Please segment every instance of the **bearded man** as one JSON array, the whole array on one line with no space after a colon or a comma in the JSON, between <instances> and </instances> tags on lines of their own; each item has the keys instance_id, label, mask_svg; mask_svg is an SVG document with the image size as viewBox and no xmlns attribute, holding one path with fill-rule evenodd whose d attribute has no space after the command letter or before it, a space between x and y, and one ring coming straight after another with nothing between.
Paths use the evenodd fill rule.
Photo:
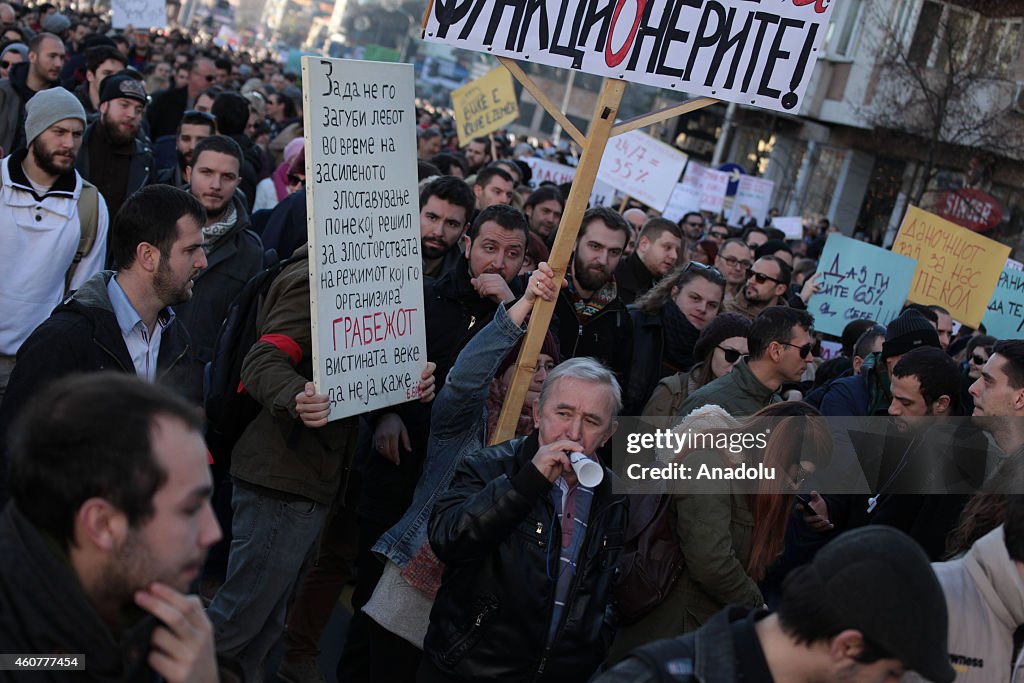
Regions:
<instances>
[{"instance_id":1,"label":"bearded man","mask_svg":"<svg viewBox=\"0 0 1024 683\"><path fill-rule=\"evenodd\" d=\"M106 201L111 215L115 215L127 197L151 182L155 174L155 163L150 144L140 130L142 118L148 99L143 83L126 72L120 72L104 79L100 86L100 117L86 128L80 153L76 162L76 168L82 177L96 185Z\"/></svg>"},{"instance_id":2,"label":"bearded man","mask_svg":"<svg viewBox=\"0 0 1024 683\"><path fill-rule=\"evenodd\" d=\"M633 327L625 305L619 295L614 275L631 233L630 226L619 213L606 207L594 207L585 212L577 240L574 255L568 276L569 286L562 289L556 304L556 333L559 340L562 359L587 356L597 358L614 370L621 385L628 386L628 373L632 355Z\"/></svg>"}]
</instances>

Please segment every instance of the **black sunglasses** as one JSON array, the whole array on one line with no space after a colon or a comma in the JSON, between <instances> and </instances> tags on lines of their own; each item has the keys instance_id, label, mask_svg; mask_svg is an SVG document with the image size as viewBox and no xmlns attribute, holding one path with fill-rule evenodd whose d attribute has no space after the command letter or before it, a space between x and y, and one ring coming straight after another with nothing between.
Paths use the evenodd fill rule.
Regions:
<instances>
[{"instance_id":1,"label":"black sunglasses","mask_svg":"<svg viewBox=\"0 0 1024 683\"><path fill-rule=\"evenodd\" d=\"M209 74L211 75L205 75L203 78L207 81L205 82L212 83L216 79L216 75Z\"/></svg>"},{"instance_id":2,"label":"black sunglasses","mask_svg":"<svg viewBox=\"0 0 1024 683\"><path fill-rule=\"evenodd\" d=\"M722 239L728 239L730 234L726 232L716 231L710 231L709 234L712 237Z\"/></svg>"},{"instance_id":3,"label":"black sunglasses","mask_svg":"<svg viewBox=\"0 0 1024 683\"><path fill-rule=\"evenodd\" d=\"M971 361L976 365L980 366L986 363L988 359L981 356L977 354L972 354Z\"/></svg>"},{"instance_id":4,"label":"black sunglasses","mask_svg":"<svg viewBox=\"0 0 1024 683\"><path fill-rule=\"evenodd\" d=\"M806 359L811 353L813 348L813 344L814 343L810 342L802 346L797 346L790 343L783 342L779 342L780 344L791 347L797 349L802 359Z\"/></svg>"},{"instance_id":5,"label":"black sunglasses","mask_svg":"<svg viewBox=\"0 0 1024 683\"><path fill-rule=\"evenodd\" d=\"M768 281L771 281L777 284L785 284L780 280L762 273L750 269L747 274L749 279L754 278L758 284L763 284Z\"/></svg>"},{"instance_id":6,"label":"black sunglasses","mask_svg":"<svg viewBox=\"0 0 1024 683\"><path fill-rule=\"evenodd\" d=\"M294 174L288 174L287 179L288 183L292 185L304 184L305 180L304 178L298 175Z\"/></svg>"},{"instance_id":7,"label":"black sunglasses","mask_svg":"<svg viewBox=\"0 0 1024 683\"><path fill-rule=\"evenodd\" d=\"M717 281L724 283L725 279L723 275L716 267L695 261L690 261L684 268L680 274L681 276L693 269L704 271L706 271L710 277Z\"/></svg>"},{"instance_id":8,"label":"black sunglasses","mask_svg":"<svg viewBox=\"0 0 1024 683\"><path fill-rule=\"evenodd\" d=\"M715 348L721 349L723 352L725 361L730 364L733 364L737 362L743 354L739 350L728 348L719 345Z\"/></svg>"}]
</instances>

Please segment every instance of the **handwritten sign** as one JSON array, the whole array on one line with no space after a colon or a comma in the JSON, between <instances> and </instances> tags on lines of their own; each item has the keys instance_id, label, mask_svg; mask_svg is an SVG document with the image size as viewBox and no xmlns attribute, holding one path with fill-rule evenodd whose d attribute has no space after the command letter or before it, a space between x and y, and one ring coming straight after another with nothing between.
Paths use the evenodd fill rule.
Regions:
<instances>
[{"instance_id":1,"label":"handwritten sign","mask_svg":"<svg viewBox=\"0 0 1024 683\"><path fill-rule=\"evenodd\" d=\"M1008 259L1006 265L1007 268L1018 271L1024 271L1024 263L1017 261L1013 259Z\"/></svg>"},{"instance_id":2,"label":"handwritten sign","mask_svg":"<svg viewBox=\"0 0 1024 683\"><path fill-rule=\"evenodd\" d=\"M885 326L897 317L904 303L913 278L915 263L913 259L893 253L873 245L833 233L826 241L819 264L821 291L810 298L807 310L815 317L815 330L840 337L846 325L853 320L868 319Z\"/></svg>"},{"instance_id":3,"label":"handwritten sign","mask_svg":"<svg viewBox=\"0 0 1024 683\"><path fill-rule=\"evenodd\" d=\"M688 2L653 0L626 3L621 0L537 0L531 3L477 2L470 0L434 0L427 12L423 37L426 41L563 68L570 68L605 77L629 81L781 111L796 112L818 56L818 47L829 24L833 3L826 0L793 0L768 3L731 0Z\"/></svg>"},{"instance_id":4,"label":"handwritten sign","mask_svg":"<svg viewBox=\"0 0 1024 683\"><path fill-rule=\"evenodd\" d=\"M418 380L426 362L416 163L414 72L411 65L302 57L306 151L307 202L314 379L318 392L330 396L332 420L418 398Z\"/></svg>"},{"instance_id":5,"label":"handwritten sign","mask_svg":"<svg viewBox=\"0 0 1024 683\"><path fill-rule=\"evenodd\" d=\"M916 207L909 207L892 248L893 252L914 258L918 263L908 297L910 301L927 305L939 305L949 310L952 317L972 327L977 327L981 322L1010 252L1010 248Z\"/></svg>"},{"instance_id":6,"label":"handwritten sign","mask_svg":"<svg viewBox=\"0 0 1024 683\"><path fill-rule=\"evenodd\" d=\"M573 182L577 170L573 167L544 160L538 157L527 157L522 159L531 169L532 174L530 186L535 189L545 182L551 182L557 185ZM589 202L590 206L614 206L614 200L615 188L600 181L595 181Z\"/></svg>"},{"instance_id":7,"label":"handwritten sign","mask_svg":"<svg viewBox=\"0 0 1024 683\"><path fill-rule=\"evenodd\" d=\"M999 276L996 288L987 306L983 321L988 334L1000 339L1019 339L1024 338L1024 282L1024 272L1007 265Z\"/></svg>"},{"instance_id":8,"label":"handwritten sign","mask_svg":"<svg viewBox=\"0 0 1024 683\"><path fill-rule=\"evenodd\" d=\"M842 349L842 344L839 342L835 342L824 340L820 341L820 357L825 361L837 358L841 355Z\"/></svg>"},{"instance_id":9,"label":"handwritten sign","mask_svg":"<svg viewBox=\"0 0 1024 683\"><path fill-rule=\"evenodd\" d=\"M725 195L729 180L728 174L707 168L691 161L687 166L682 181L677 184L662 215L670 220L678 221L688 212L697 210L706 211L716 214L720 213L724 205Z\"/></svg>"},{"instance_id":10,"label":"handwritten sign","mask_svg":"<svg viewBox=\"0 0 1024 683\"><path fill-rule=\"evenodd\" d=\"M112 18L112 27L117 28L123 28L130 26L136 29L164 28L167 24L166 4L164 0L112 0L111 4Z\"/></svg>"},{"instance_id":11,"label":"handwritten sign","mask_svg":"<svg viewBox=\"0 0 1024 683\"><path fill-rule=\"evenodd\" d=\"M733 205L729 213L728 220L731 225L746 225L752 220L756 220L758 225L763 226L767 218L775 182L748 175L741 175L739 181Z\"/></svg>"},{"instance_id":12,"label":"handwritten sign","mask_svg":"<svg viewBox=\"0 0 1024 683\"><path fill-rule=\"evenodd\" d=\"M451 92L453 107L459 138L468 144L474 137L486 136L516 121L519 115L518 104L510 73L503 66L492 70L482 77Z\"/></svg>"},{"instance_id":13,"label":"handwritten sign","mask_svg":"<svg viewBox=\"0 0 1024 683\"><path fill-rule=\"evenodd\" d=\"M680 178L688 158L686 154L639 131L632 131L611 139L605 150L598 172L598 179L616 188L619 192L629 195L659 211L664 209Z\"/></svg>"},{"instance_id":14,"label":"handwritten sign","mask_svg":"<svg viewBox=\"0 0 1024 683\"><path fill-rule=\"evenodd\" d=\"M776 217L772 219L771 226L780 230L784 233L786 239L793 240L799 240L803 238L803 224L802 217L798 216L787 216L785 217Z\"/></svg>"}]
</instances>

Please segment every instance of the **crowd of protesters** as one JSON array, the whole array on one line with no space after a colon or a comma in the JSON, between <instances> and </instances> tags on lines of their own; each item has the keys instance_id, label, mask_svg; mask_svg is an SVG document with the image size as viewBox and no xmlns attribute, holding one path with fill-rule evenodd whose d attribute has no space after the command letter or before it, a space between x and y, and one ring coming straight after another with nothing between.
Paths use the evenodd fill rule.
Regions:
<instances>
[{"instance_id":1,"label":"crowd of protesters","mask_svg":"<svg viewBox=\"0 0 1024 683\"><path fill-rule=\"evenodd\" d=\"M835 339L817 332L808 302L820 288L818 258L833 227L823 219L795 241L768 225L735 226L694 209L675 222L641 206L587 208L563 280L547 264L572 186L532 182L529 156L574 164L570 150L500 135L459 142L450 118L425 106L418 111L419 210L427 358L417 400L338 421L313 379L301 83L276 62L193 42L184 32L112 31L98 15L0 3L0 204L0 504L0 650L36 654L84 653L88 677L97 680L324 680L317 663L321 636L346 583L354 583L351 620L336 673L339 681L890 681L909 673L930 681L1010 681L1020 662L1013 634L1024 622L1024 509L1018 497L1024 446L1024 340L998 339L955 322L943 307L910 304L888 325L856 319ZM619 415L671 419L678 429L733 434L771 431L764 444L741 453L698 447L669 457L692 467L770 466L786 473L787 484L754 492L728 482L713 491L628 494L611 466L611 442ZM236 441L216 447L202 438L210 366L223 321L248 282L287 258L261 304L255 345L244 351L240 386L260 407ZM865 495L813 491L815 477L846 449L826 418L886 416L894 429L870 444L884 455ZM541 299L555 306L511 440L494 443L531 311ZM904 494L918 463L939 459L977 470L970 487ZM599 464L604 477L590 486L576 476L579 456ZM267 671L275 647L284 651L276 672ZM842 349L823 361L824 340Z\"/></svg>"}]
</instances>

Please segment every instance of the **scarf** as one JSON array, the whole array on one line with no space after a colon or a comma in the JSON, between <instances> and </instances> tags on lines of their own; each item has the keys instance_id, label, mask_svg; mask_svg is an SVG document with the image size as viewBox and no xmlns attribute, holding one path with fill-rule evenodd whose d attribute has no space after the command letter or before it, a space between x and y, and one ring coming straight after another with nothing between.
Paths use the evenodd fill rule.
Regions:
<instances>
[{"instance_id":1,"label":"scarf","mask_svg":"<svg viewBox=\"0 0 1024 683\"><path fill-rule=\"evenodd\" d=\"M506 395L498 378L491 380L489 391L485 403L487 411L487 443L490 443L492 437L496 431L501 411ZM515 434L516 438L530 434L534 427L531 401L525 401L517 422Z\"/></svg>"},{"instance_id":2,"label":"scarf","mask_svg":"<svg viewBox=\"0 0 1024 683\"><path fill-rule=\"evenodd\" d=\"M580 323L584 323L602 310L617 297L617 287L613 276L603 287L588 299L583 299L577 292L574 279L570 279L569 285L572 295L575 312Z\"/></svg>"},{"instance_id":3,"label":"scarf","mask_svg":"<svg viewBox=\"0 0 1024 683\"><path fill-rule=\"evenodd\" d=\"M217 242L232 230L235 226L237 219L237 210L232 201L226 210L222 219L208 226L204 226L202 230L204 237L204 249L209 253L213 251L216 247Z\"/></svg>"},{"instance_id":4,"label":"scarf","mask_svg":"<svg viewBox=\"0 0 1024 683\"><path fill-rule=\"evenodd\" d=\"M664 329L664 346L662 354L662 363L671 366L675 372L685 372L690 370L694 364L693 350L700 333L686 318L673 301L669 300L663 307L661 316Z\"/></svg>"}]
</instances>

